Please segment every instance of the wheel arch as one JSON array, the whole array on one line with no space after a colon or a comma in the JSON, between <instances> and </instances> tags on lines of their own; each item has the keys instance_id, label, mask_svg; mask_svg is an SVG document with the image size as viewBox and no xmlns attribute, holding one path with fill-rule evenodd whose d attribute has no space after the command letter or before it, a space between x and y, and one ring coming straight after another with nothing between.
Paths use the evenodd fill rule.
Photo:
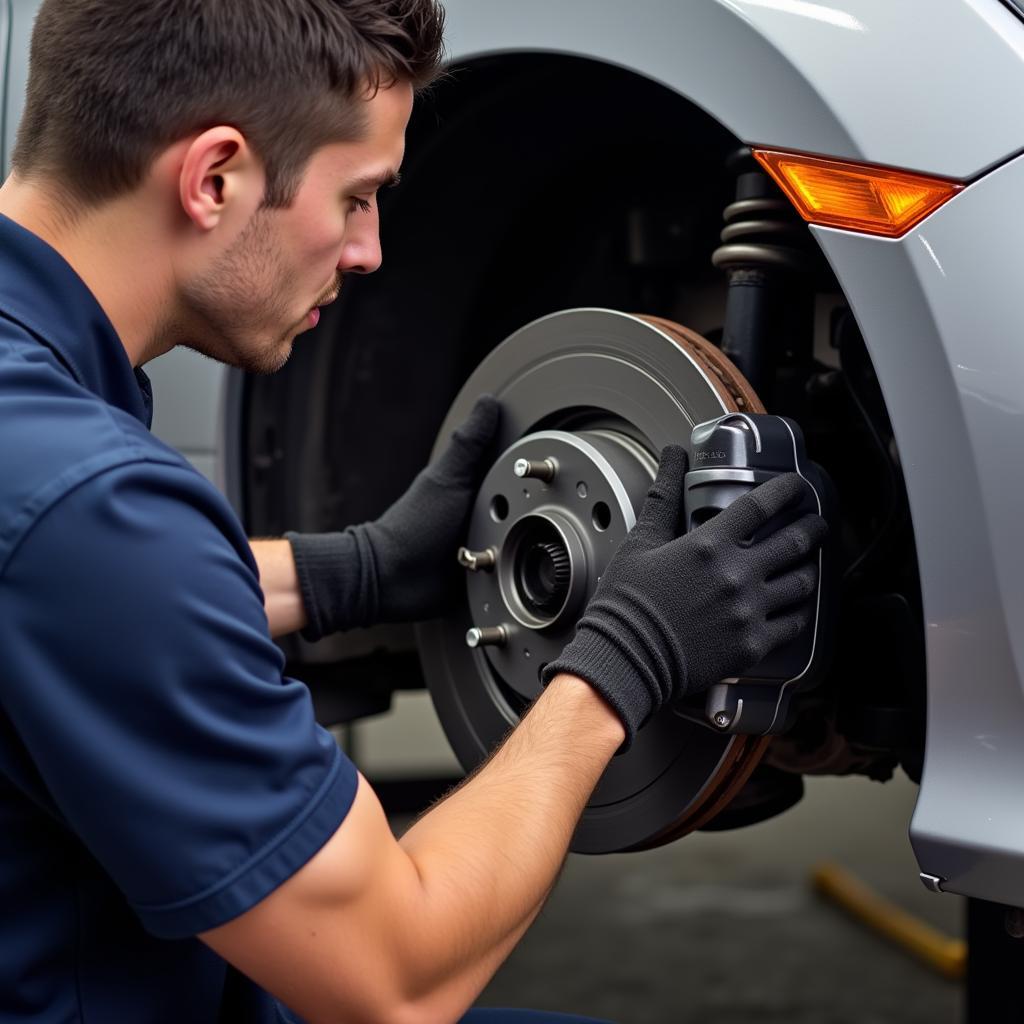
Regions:
<instances>
[{"instance_id":1,"label":"wheel arch","mask_svg":"<svg viewBox=\"0 0 1024 1024\"><path fill-rule=\"evenodd\" d=\"M742 141L898 166L956 178L971 178L1019 150L1024 131L1024 107L1016 101L1024 76L1024 26L1009 10L990 0L961 0L943 5L942 17L923 25L920 6L881 0L835 0L827 4L793 0L714 0L698 3L651 0L643 5L611 3L596 8L589 0L524 0L486 5L477 0L446 0L452 64L480 56L521 52L563 53L616 65L658 81L702 108ZM892 100L879 99L878 91L891 93Z\"/></svg>"}]
</instances>

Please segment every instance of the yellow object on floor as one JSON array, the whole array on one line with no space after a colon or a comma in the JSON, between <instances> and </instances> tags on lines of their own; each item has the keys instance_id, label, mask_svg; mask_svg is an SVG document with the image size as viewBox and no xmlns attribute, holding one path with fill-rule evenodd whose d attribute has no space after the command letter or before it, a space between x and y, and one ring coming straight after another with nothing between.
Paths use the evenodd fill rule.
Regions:
<instances>
[{"instance_id":1,"label":"yellow object on floor","mask_svg":"<svg viewBox=\"0 0 1024 1024\"><path fill-rule=\"evenodd\" d=\"M956 980L965 977L967 961L967 944L962 940L950 938L885 899L844 868L834 863L823 863L812 869L812 882L816 891L879 934L902 948L944 976Z\"/></svg>"}]
</instances>

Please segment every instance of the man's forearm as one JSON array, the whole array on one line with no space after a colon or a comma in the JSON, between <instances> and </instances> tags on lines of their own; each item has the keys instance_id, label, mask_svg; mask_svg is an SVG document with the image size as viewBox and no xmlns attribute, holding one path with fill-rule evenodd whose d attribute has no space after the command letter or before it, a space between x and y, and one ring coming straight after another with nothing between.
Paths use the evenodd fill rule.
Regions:
<instances>
[{"instance_id":1,"label":"man's forearm","mask_svg":"<svg viewBox=\"0 0 1024 1024\"><path fill-rule=\"evenodd\" d=\"M307 624L306 612L301 596L292 548L287 540L258 540L250 543L259 571L271 637L278 637L303 629Z\"/></svg>"},{"instance_id":2,"label":"man's forearm","mask_svg":"<svg viewBox=\"0 0 1024 1024\"><path fill-rule=\"evenodd\" d=\"M373 790L361 779L343 824L306 865L248 912L200 936L217 952L309 1020L388 1021L452 1021L460 1018L535 917L556 880L577 822L596 783L626 734L620 720L598 694L579 678L565 675L554 678L521 724L483 768L396 841Z\"/></svg>"},{"instance_id":3,"label":"man's forearm","mask_svg":"<svg viewBox=\"0 0 1024 1024\"><path fill-rule=\"evenodd\" d=\"M578 819L607 764L626 736L622 724L602 698L584 682L567 675L555 678L522 723L475 776L413 826L400 841L420 875L424 903L416 918L441 932L417 948L434 950L431 966L434 979L423 979L443 1018L444 1007L468 1004L513 948L541 908L559 873Z\"/></svg>"}]
</instances>

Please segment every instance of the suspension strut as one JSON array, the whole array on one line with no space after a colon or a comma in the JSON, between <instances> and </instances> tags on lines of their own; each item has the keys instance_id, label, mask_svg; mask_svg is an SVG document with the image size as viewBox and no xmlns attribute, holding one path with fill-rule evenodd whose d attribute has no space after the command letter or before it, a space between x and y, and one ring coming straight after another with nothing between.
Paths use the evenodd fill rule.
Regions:
<instances>
[{"instance_id":1,"label":"suspension strut","mask_svg":"<svg viewBox=\"0 0 1024 1024\"><path fill-rule=\"evenodd\" d=\"M805 225L754 159L748 147L744 147L731 154L725 166L736 176L736 198L723 212L722 244L712 253L712 264L727 273L728 289L721 350L733 360L756 391L770 403L777 340L780 335L791 335L795 327L792 314L806 303L793 302L792 284L808 277L816 268L816 260L808 251L808 235Z\"/></svg>"}]
</instances>

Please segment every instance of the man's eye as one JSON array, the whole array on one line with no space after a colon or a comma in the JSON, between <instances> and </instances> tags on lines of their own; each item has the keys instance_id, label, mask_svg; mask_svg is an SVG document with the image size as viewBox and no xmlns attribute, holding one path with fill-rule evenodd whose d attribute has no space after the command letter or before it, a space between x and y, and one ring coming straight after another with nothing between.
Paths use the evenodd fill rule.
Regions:
<instances>
[{"instance_id":1,"label":"man's eye","mask_svg":"<svg viewBox=\"0 0 1024 1024\"><path fill-rule=\"evenodd\" d=\"M364 199L357 197L352 197L352 202L357 209L364 213L368 213L372 208L372 203Z\"/></svg>"}]
</instances>

